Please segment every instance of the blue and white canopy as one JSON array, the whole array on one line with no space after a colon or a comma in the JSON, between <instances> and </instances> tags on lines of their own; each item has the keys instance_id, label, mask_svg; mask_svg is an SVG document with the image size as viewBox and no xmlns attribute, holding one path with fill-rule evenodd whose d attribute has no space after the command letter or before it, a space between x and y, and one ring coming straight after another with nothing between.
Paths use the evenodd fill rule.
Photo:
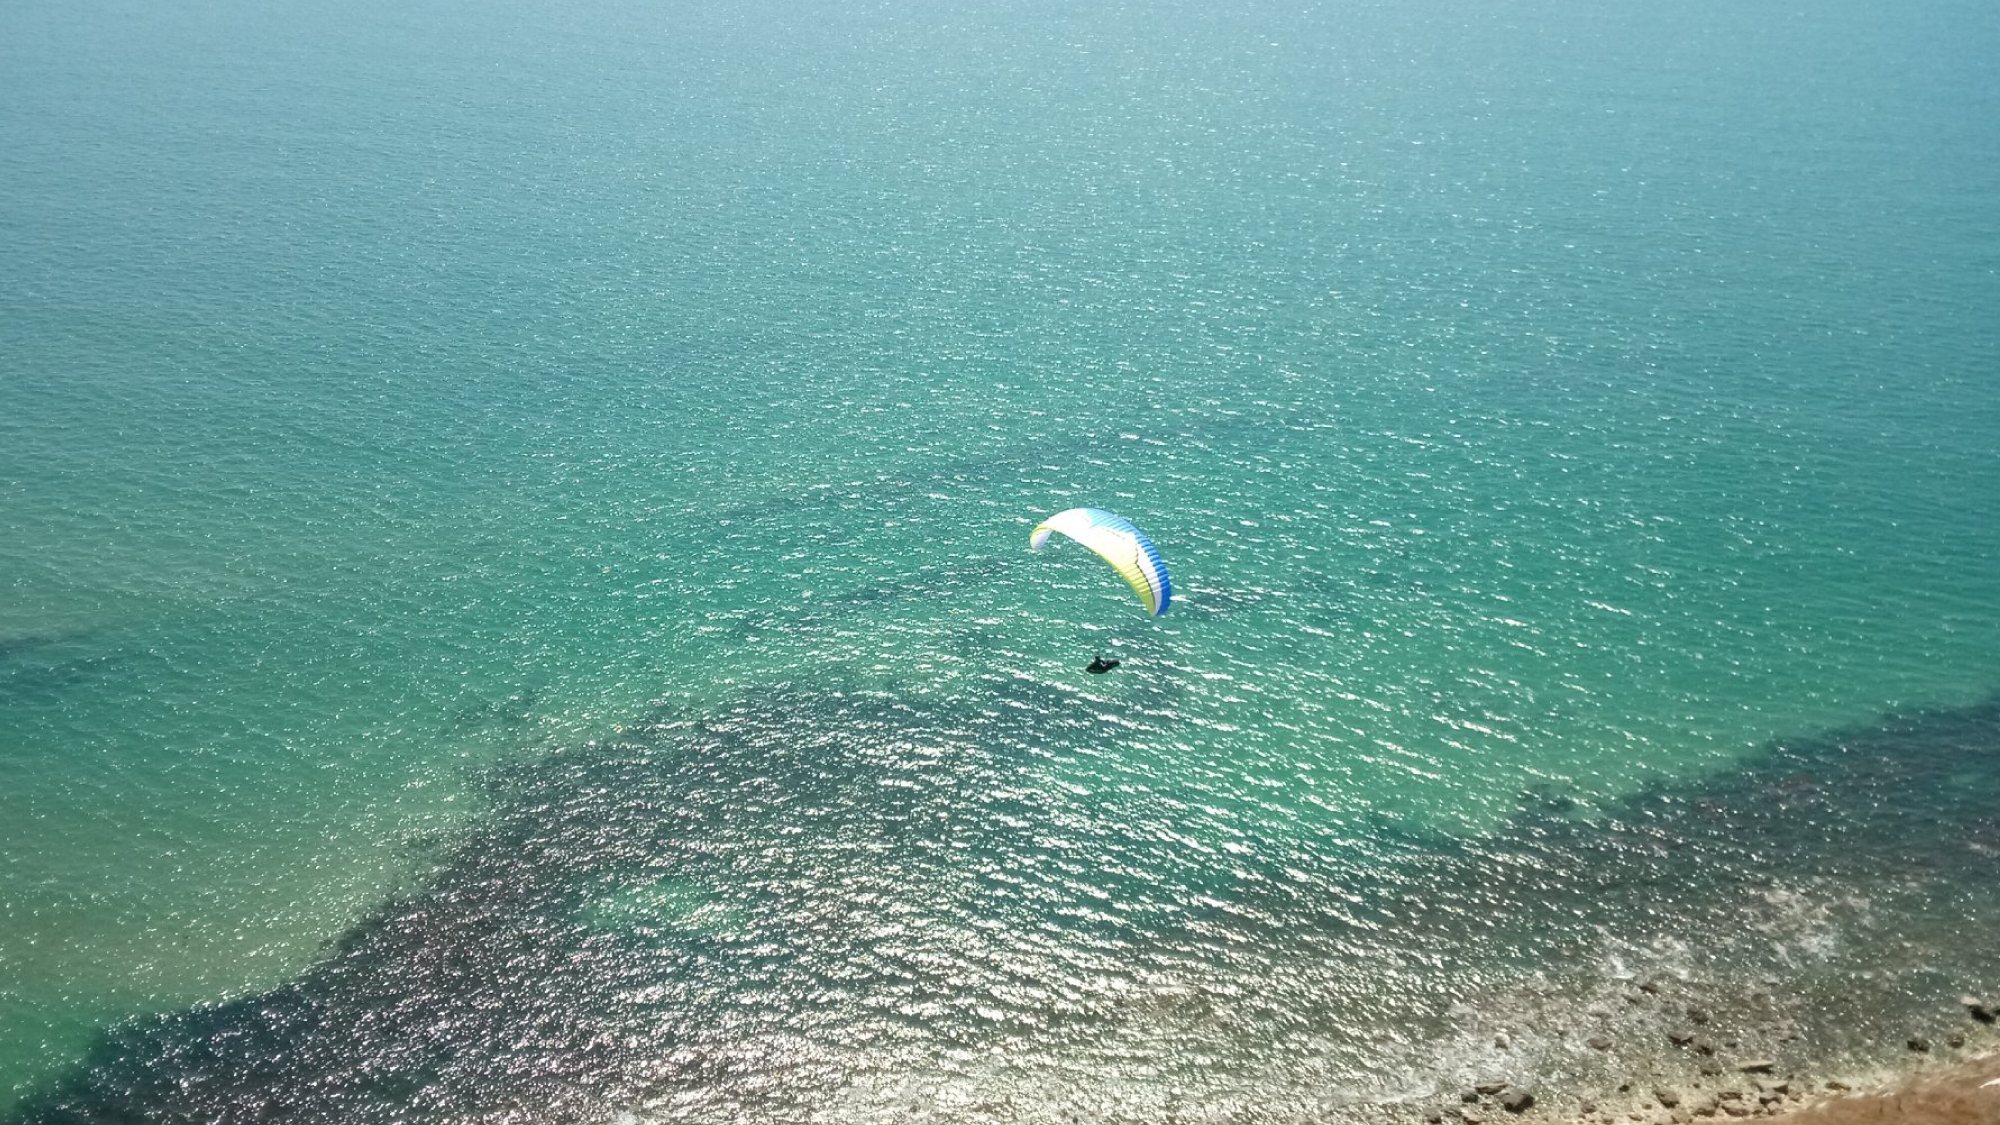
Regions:
<instances>
[{"instance_id":1,"label":"blue and white canopy","mask_svg":"<svg viewBox=\"0 0 2000 1125\"><path fill-rule=\"evenodd\" d=\"M1091 549L1113 567L1131 586L1150 615L1157 617L1168 611L1172 596L1172 587L1164 559L1152 541L1131 522L1114 513L1097 508L1079 507L1056 513L1034 528L1030 541L1031 550L1040 550L1053 532L1059 532Z\"/></svg>"}]
</instances>

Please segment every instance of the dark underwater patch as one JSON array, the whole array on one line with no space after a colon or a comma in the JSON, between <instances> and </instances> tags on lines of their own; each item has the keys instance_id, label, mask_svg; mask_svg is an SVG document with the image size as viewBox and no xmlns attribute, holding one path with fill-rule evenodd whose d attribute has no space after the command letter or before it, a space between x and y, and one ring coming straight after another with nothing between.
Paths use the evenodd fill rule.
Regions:
<instances>
[{"instance_id":1,"label":"dark underwater patch","mask_svg":"<svg viewBox=\"0 0 2000 1125\"><path fill-rule=\"evenodd\" d=\"M0 637L0 701L29 702L52 700L77 686L100 677L131 661L133 655L121 650L104 651L87 648L85 643L95 639L89 631L19 634Z\"/></svg>"},{"instance_id":2,"label":"dark underwater patch","mask_svg":"<svg viewBox=\"0 0 2000 1125\"><path fill-rule=\"evenodd\" d=\"M1036 764L1064 755L1111 753L1095 710L1054 692L922 712L882 695L779 691L698 720L663 710L638 738L556 752L490 776L491 814L445 849L429 882L385 904L299 980L257 996L134 1022L104 1033L79 1069L14 1112L12 1125L118 1122L587 1122L635 1105L671 1106L679 1120L802 1120L852 1079L844 1052L878 1052L919 1070L955 1052L1003 1046L1019 1067L1084 1070L1124 1024L1183 1038L1146 1047L1214 1069L1256 1066L1314 1034L1339 1039L1355 1067L1381 1067L1391 1044L1451 1034L1453 1004L1540 970L1586 977L1600 948L1679 949L1681 969L1710 982L1785 978L1821 1019L1851 1036L1884 1033L1930 996L2000 982L1996 943L1944 940L2000 927L1990 888L2000 883L2000 703L1890 717L1870 726L1779 744L1731 773L1643 792L1607 807L1578 808L1561 793L1531 793L1506 829L1471 842L1370 832L1366 848L1321 834L1249 839L1240 854L1192 845L1200 815L1171 796L1067 792L1040 782ZM1718 1020L1750 1020L1750 1003L1718 991ZM1830 1052L1842 1045L1809 1028L1790 1050ZM1805 949L1821 927L1847 947Z\"/></svg>"},{"instance_id":3,"label":"dark underwater patch","mask_svg":"<svg viewBox=\"0 0 2000 1125\"><path fill-rule=\"evenodd\" d=\"M757 1021L777 1041L806 1034L814 1022L809 1000L796 1012L766 997L806 997L826 987L834 966L884 961L864 914L928 875L977 820L934 816L937 792L976 785L981 755L948 752L949 733L911 725L907 709L888 701L788 693L699 722L664 722L644 740L564 751L491 777L492 815L448 850L429 884L386 905L335 944L325 961L298 981L255 997L137 1022L103 1035L78 1071L13 1114L14 1122L325 1120L351 1122L595 1119L606 1110L692 1086L729 1092L747 1107L780 1059L728 1082L734 1064L702 1048L715 1017ZM579 909L607 888L664 877L701 882L743 905L738 932L602 932ZM818 864L830 838L863 864L850 873ZM814 1084L795 1073L780 1092L789 1103L810 1095ZM999 794L991 805L1033 816L1032 801ZM932 756L880 736L900 730ZM746 982L757 982L757 997L738 996ZM831 896L822 880L845 880Z\"/></svg>"},{"instance_id":4,"label":"dark underwater patch","mask_svg":"<svg viewBox=\"0 0 2000 1125\"><path fill-rule=\"evenodd\" d=\"M68 635L57 633L18 633L0 636L0 665L26 654L64 643L69 639Z\"/></svg>"}]
</instances>

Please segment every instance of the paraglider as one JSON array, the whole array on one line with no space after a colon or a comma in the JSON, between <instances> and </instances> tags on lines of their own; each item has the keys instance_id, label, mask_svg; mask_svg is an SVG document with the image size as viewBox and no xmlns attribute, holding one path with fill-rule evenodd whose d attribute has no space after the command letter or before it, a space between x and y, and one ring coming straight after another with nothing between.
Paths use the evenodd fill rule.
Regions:
<instances>
[{"instance_id":1,"label":"paraglider","mask_svg":"<svg viewBox=\"0 0 2000 1125\"><path fill-rule=\"evenodd\" d=\"M1038 551L1046 544L1052 533L1059 532L1089 548L1115 569L1130 585L1149 615L1157 617L1167 612L1172 600L1172 587L1164 559L1152 541L1128 520L1114 513L1098 508L1080 507L1057 513L1036 526L1031 533L1030 549Z\"/></svg>"}]
</instances>

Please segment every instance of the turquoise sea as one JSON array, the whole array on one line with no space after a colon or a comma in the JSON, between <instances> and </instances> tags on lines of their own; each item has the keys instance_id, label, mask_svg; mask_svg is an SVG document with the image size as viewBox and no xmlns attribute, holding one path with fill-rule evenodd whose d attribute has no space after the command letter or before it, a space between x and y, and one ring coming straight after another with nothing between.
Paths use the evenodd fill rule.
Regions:
<instances>
[{"instance_id":1,"label":"turquoise sea","mask_svg":"<svg viewBox=\"0 0 2000 1125\"><path fill-rule=\"evenodd\" d=\"M0 1121L625 1122L1348 1120L1503 1072L1558 1109L1621 1075L1690 1066L1658 1032L1706 1004L1732 1042L1820 1072L1892 1062L1963 993L2000 990L2000 9L1982 0L1311 2L452 0L346 4L88 0L0 5ZM1027 552L1038 519L1078 504L1116 509L1150 531L1174 570L1178 604L1155 622L1083 551Z\"/></svg>"}]
</instances>

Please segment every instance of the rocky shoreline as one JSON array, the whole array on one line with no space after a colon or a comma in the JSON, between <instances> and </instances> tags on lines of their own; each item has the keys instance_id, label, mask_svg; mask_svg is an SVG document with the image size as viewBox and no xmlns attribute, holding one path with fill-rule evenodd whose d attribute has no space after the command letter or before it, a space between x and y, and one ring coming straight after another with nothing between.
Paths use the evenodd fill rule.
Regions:
<instances>
[{"instance_id":1,"label":"rocky shoreline","mask_svg":"<svg viewBox=\"0 0 2000 1125\"><path fill-rule=\"evenodd\" d=\"M1723 1020L1703 1004L1675 997L1676 981L1654 978L1634 984L1629 1004L1653 1006L1672 1023L1659 1064L1635 1066L1634 1076L1594 1095L1544 1098L1534 1088L1499 1076L1465 1085L1455 1097L1422 1107L1419 1119L1429 1125L1492 1125L1512 1121L1561 1122L1567 1125L1691 1125L1694 1121L1754 1118L1797 1125L2000 1125L2000 1000L1963 996L1955 1013L1941 1013L1934 1031L1909 1036L1901 1045L1902 1064L1849 1073L1816 1073L1783 1057L1782 1045L1801 1037L1795 1021L1776 1015L1766 994L1756 993ZM1611 1054L1625 1047L1614 1035L1599 1031L1582 1040L1588 1051ZM1514 1044L1505 1033L1494 1036L1494 1049L1504 1056Z\"/></svg>"}]
</instances>

